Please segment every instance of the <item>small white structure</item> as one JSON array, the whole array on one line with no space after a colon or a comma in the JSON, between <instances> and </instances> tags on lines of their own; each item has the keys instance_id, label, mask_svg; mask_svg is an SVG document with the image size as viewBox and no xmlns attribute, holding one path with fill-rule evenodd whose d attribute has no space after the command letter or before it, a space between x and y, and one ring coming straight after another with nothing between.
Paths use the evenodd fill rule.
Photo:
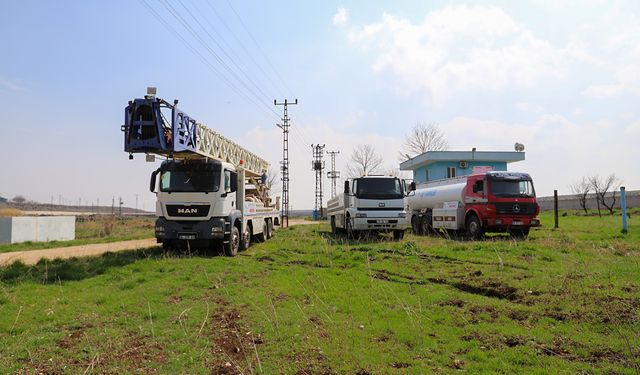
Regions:
<instances>
[{"instance_id":1,"label":"small white structure","mask_svg":"<svg viewBox=\"0 0 640 375\"><path fill-rule=\"evenodd\" d=\"M16 217L0 217L0 243L17 243L29 241L36 242L41 242L71 240L75 239L75 216L20 216Z\"/></svg>"}]
</instances>

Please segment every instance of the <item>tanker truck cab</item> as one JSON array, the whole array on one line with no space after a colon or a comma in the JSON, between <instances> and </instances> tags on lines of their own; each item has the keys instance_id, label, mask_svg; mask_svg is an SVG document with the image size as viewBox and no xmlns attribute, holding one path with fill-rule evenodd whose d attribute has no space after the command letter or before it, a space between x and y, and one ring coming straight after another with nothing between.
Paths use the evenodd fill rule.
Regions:
<instances>
[{"instance_id":1,"label":"tanker truck cab","mask_svg":"<svg viewBox=\"0 0 640 375\"><path fill-rule=\"evenodd\" d=\"M486 231L495 232L508 232L517 237L523 237L528 235L530 227L539 226L540 222L536 217L540 211L536 199L535 190L532 179L528 173L506 172L489 172L485 175L473 176L474 180L470 181L468 185L471 191L466 192L476 210L480 212L479 216L482 220L482 226ZM476 204L472 201L485 199L486 204Z\"/></svg>"},{"instance_id":2,"label":"tanker truck cab","mask_svg":"<svg viewBox=\"0 0 640 375\"><path fill-rule=\"evenodd\" d=\"M344 193L337 195L328 201L327 208L327 216L334 234L345 232L349 237L353 237L356 233L370 232L375 233L392 232L396 240L402 239L408 226L407 214L405 208L405 191L403 181L396 177L386 176L364 176L345 181Z\"/></svg>"}]
</instances>

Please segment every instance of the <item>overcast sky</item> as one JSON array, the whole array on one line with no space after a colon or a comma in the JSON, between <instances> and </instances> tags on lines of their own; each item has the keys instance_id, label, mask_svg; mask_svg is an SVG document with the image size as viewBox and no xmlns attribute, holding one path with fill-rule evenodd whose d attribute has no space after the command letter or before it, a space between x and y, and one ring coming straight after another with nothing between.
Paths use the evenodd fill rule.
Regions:
<instances>
[{"instance_id":1,"label":"overcast sky","mask_svg":"<svg viewBox=\"0 0 640 375\"><path fill-rule=\"evenodd\" d=\"M127 101L143 95L147 86L158 86L158 95L168 100L179 99L183 111L278 166L282 155L282 132L277 126L283 108L273 106L273 100L298 99L300 104L291 107L291 209L313 208L315 181L311 168L312 144L326 144L326 150L340 150L336 166L343 171L355 144L372 144L385 159L385 169L398 168L398 152L404 137L417 122L439 123L453 150L512 150L515 142L526 144L526 161L509 165L509 169L531 173L539 196L570 192L568 186L583 176L617 174L629 190L640 188L638 167L640 132L640 2L636 1L392 1L253 2L220 0L56 1L3 1L0 28L0 119L1 133L0 196L11 198L19 194L31 200L110 205L112 197L122 197L126 205L138 207L153 211L155 196L147 190L149 175L156 167L139 156L130 162L123 150L123 136L120 130ZM330 181L325 180L327 202Z\"/></svg>"}]
</instances>

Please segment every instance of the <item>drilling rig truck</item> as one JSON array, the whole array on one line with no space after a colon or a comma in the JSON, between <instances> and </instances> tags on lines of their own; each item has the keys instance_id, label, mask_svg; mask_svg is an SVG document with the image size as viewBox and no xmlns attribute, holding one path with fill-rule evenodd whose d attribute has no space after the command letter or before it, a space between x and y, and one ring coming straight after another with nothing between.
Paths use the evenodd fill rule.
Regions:
<instances>
[{"instance_id":1,"label":"drilling rig truck","mask_svg":"<svg viewBox=\"0 0 640 375\"><path fill-rule=\"evenodd\" d=\"M523 238L528 235L531 227L539 226L540 222L536 217L539 211L532 179L528 173L492 171L490 172L428 182L420 185L407 199L407 208L411 216L411 223L414 233L420 235L441 229L464 232L470 237L475 239L487 232L507 232L514 236Z\"/></svg>"},{"instance_id":2,"label":"drilling rig truck","mask_svg":"<svg viewBox=\"0 0 640 375\"><path fill-rule=\"evenodd\" d=\"M125 109L125 124L120 128L124 133L124 149L132 160L134 153L145 153L148 161L154 161L156 155L167 159L151 175L150 190L157 195L155 233L156 239L166 249L217 248L221 245L226 256L235 256L239 250L248 248L252 240L264 241L272 237L274 226L280 225L279 198L274 202L270 196L267 181L268 162L198 122L177 107L178 101L168 102L156 96L155 88L148 88L146 97L130 100Z\"/></svg>"}]
</instances>

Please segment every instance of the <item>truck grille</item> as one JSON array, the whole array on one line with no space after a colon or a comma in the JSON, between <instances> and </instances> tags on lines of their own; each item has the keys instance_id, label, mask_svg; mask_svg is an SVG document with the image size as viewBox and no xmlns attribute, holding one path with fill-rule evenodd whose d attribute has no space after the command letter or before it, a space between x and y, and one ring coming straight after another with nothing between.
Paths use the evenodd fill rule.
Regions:
<instances>
[{"instance_id":1,"label":"truck grille","mask_svg":"<svg viewBox=\"0 0 640 375\"><path fill-rule=\"evenodd\" d=\"M534 215L536 211L537 207L537 203L519 203L504 202L500 203L495 203L497 212L498 214L517 215Z\"/></svg>"},{"instance_id":2,"label":"truck grille","mask_svg":"<svg viewBox=\"0 0 640 375\"><path fill-rule=\"evenodd\" d=\"M166 207L167 213L169 216L178 217L206 217L209 212L210 205L169 205L169 203Z\"/></svg>"}]
</instances>

